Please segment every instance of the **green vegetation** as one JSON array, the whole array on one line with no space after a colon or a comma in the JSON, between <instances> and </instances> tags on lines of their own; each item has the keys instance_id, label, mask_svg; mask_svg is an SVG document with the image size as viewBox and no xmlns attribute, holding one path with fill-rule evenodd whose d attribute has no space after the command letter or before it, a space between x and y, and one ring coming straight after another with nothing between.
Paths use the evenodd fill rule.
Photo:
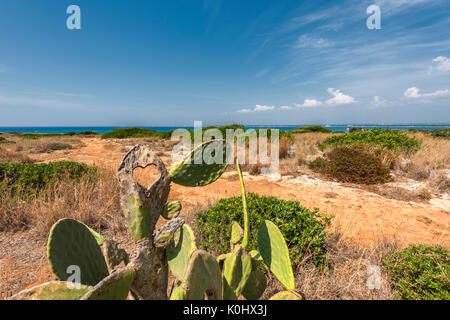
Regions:
<instances>
[{"instance_id":1,"label":"green vegetation","mask_svg":"<svg viewBox=\"0 0 450 320\"><path fill-rule=\"evenodd\" d=\"M450 140L450 128L446 128L448 129L439 129L430 131L429 134L434 137L439 138L443 138L449 140Z\"/></svg>"},{"instance_id":2,"label":"green vegetation","mask_svg":"<svg viewBox=\"0 0 450 320\"><path fill-rule=\"evenodd\" d=\"M64 133L27 133L13 132L9 133L20 138L28 140L35 140L48 137L62 137L81 136L96 135L98 134L92 131L85 131L83 132L78 133L72 132Z\"/></svg>"},{"instance_id":3,"label":"green vegetation","mask_svg":"<svg viewBox=\"0 0 450 320\"><path fill-rule=\"evenodd\" d=\"M72 146L69 144L58 142L55 142L47 144L46 149L49 150L54 150L52 151L61 150L65 150L72 149Z\"/></svg>"},{"instance_id":4,"label":"green vegetation","mask_svg":"<svg viewBox=\"0 0 450 320\"><path fill-rule=\"evenodd\" d=\"M290 132L295 133L309 133L313 132L330 133L333 132L327 128L320 126L308 126L306 127L302 127L295 129Z\"/></svg>"},{"instance_id":5,"label":"green vegetation","mask_svg":"<svg viewBox=\"0 0 450 320\"><path fill-rule=\"evenodd\" d=\"M406 249L392 254L391 256L384 260L384 265L390 275L394 289L394 293L403 299L412 300L450 300L450 251L440 246L416 245L412 245Z\"/></svg>"},{"instance_id":6,"label":"green vegetation","mask_svg":"<svg viewBox=\"0 0 450 320\"><path fill-rule=\"evenodd\" d=\"M365 145L353 145L351 146L337 147L326 154L325 158L320 157L310 163L310 168L315 171L324 174L330 178L342 182L346 182L362 184L372 184L385 183L391 180L390 171L388 166L383 164L379 157L377 157L376 152L369 150Z\"/></svg>"},{"instance_id":7,"label":"green vegetation","mask_svg":"<svg viewBox=\"0 0 450 320\"><path fill-rule=\"evenodd\" d=\"M5 139L7 138L1 137L0 138L0 144L15 144L15 142L10 140Z\"/></svg>"},{"instance_id":8,"label":"green vegetation","mask_svg":"<svg viewBox=\"0 0 450 320\"><path fill-rule=\"evenodd\" d=\"M338 135L329 137L319 144L319 148L323 150L327 147L331 147L346 146L356 144L369 144L386 148L397 151L402 151L410 153L419 150L421 144L421 140L415 138L411 138L404 134L398 131L388 129L384 130L376 128L376 129L355 132L348 134Z\"/></svg>"},{"instance_id":9,"label":"green vegetation","mask_svg":"<svg viewBox=\"0 0 450 320\"><path fill-rule=\"evenodd\" d=\"M7 188L15 194L25 198L45 189L57 182L67 178L74 181L78 181L84 176L94 178L97 172L96 168L81 163L65 161L39 164L0 163L0 189Z\"/></svg>"},{"instance_id":10,"label":"green vegetation","mask_svg":"<svg viewBox=\"0 0 450 320\"><path fill-rule=\"evenodd\" d=\"M311 254L313 262L317 265L322 265L325 261L325 241L327 237L325 229L331 222L331 218L316 211L312 211L301 206L299 202L281 200L274 197L259 196L258 194L248 193L248 206L250 225L258 225L265 220L270 220L278 226L286 240L289 248L291 259L295 261ZM219 253L229 252L232 227L233 221L243 221L242 204L241 196L220 200L217 205L203 212L199 212L196 224L203 248L213 250ZM256 248L257 230L252 228L249 246L250 251Z\"/></svg>"}]
</instances>

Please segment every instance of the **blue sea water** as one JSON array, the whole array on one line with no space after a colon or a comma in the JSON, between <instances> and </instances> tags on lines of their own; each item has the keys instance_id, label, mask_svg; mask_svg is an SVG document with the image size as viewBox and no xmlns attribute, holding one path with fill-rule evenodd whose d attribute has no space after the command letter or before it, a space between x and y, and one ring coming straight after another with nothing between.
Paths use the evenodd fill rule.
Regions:
<instances>
[{"instance_id":1,"label":"blue sea water","mask_svg":"<svg viewBox=\"0 0 450 320\"><path fill-rule=\"evenodd\" d=\"M77 133L85 131L93 131L99 134L105 133L121 127L0 127L0 132L11 132L34 133L62 133L75 132ZM323 125L333 132L342 131L346 131L347 128L357 127L361 127L365 129L380 128L389 128L399 130L419 129L424 130L430 130L450 128L450 124L430 125L417 124L401 125L379 125L353 124L351 125ZM274 125L276 126L264 125L258 126L246 126L247 130L252 129L271 128L289 131L307 125L284 126ZM170 131L174 129L193 129L193 127L168 127L170 126L162 127L152 126L150 127L140 127L161 132L162 131Z\"/></svg>"}]
</instances>

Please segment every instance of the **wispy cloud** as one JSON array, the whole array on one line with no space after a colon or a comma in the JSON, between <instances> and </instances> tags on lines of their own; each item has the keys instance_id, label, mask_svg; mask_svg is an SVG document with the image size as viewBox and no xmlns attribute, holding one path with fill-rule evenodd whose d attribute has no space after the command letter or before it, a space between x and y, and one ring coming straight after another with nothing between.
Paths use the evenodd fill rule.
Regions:
<instances>
[{"instance_id":1,"label":"wispy cloud","mask_svg":"<svg viewBox=\"0 0 450 320\"><path fill-rule=\"evenodd\" d=\"M271 111L275 109L275 106L260 105L256 105L254 109L242 109L237 111L238 113L242 113L257 112Z\"/></svg>"},{"instance_id":2,"label":"wispy cloud","mask_svg":"<svg viewBox=\"0 0 450 320\"><path fill-rule=\"evenodd\" d=\"M432 68L439 71L450 71L450 58L448 58L444 56L440 56L433 59L434 65L433 64Z\"/></svg>"},{"instance_id":3,"label":"wispy cloud","mask_svg":"<svg viewBox=\"0 0 450 320\"><path fill-rule=\"evenodd\" d=\"M446 96L450 94L450 90L447 89L443 90L438 90L434 92L430 93L426 93L422 94L420 93L420 89L416 87L412 87L407 89L404 93L404 97L406 98L413 99L423 98L438 97Z\"/></svg>"},{"instance_id":4,"label":"wispy cloud","mask_svg":"<svg viewBox=\"0 0 450 320\"><path fill-rule=\"evenodd\" d=\"M281 106L280 105L279 110L292 110L293 108L289 106Z\"/></svg>"}]
</instances>

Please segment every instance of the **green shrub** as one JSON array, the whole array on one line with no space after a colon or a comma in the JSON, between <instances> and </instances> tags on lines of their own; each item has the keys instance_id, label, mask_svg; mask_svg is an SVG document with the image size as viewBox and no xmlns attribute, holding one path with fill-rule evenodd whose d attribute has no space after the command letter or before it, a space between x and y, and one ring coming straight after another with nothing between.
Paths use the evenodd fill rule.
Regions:
<instances>
[{"instance_id":1,"label":"green shrub","mask_svg":"<svg viewBox=\"0 0 450 320\"><path fill-rule=\"evenodd\" d=\"M270 220L278 226L285 238L289 248L292 261L311 255L312 261L319 266L323 265L326 257L325 246L327 235L325 227L330 225L331 217L319 213L317 209L312 211L301 206L299 202L282 200L273 197L261 196L249 192L248 199L250 226L259 226L263 220ZM242 223L243 219L242 200L240 196L221 200L217 205L203 212L199 212L196 224L203 248L216 251L218 253L230 252L230 242L232 222L236 221ZM257 228L254 227L251 231L249 250L256 249Z\"/></svg>"},{"instance_id":2,"label":"green shrub","mask_svg":"<svg viewBox=\"0 0 450 320\"><path fill-rule=\"evenodd\" d=\"M346 182L362 184L372 184L385 183L391 181L390 171L388 166L383 164L381 160L374 154L368 151L365 145L353 145L351 146L337 147L329 152L324 156L327 158L318 158L310 163L310 168L340 182Z\"/></svg>"},{"instance_id":3,"label":"green shrub","mask_svg":"<svg viewBox=\"0 0 450 320\"><path fill-rule=\"evenodd\" d=\"M413 245L408 248L390 255L383 263L391 278L394 291L395 294L403 299L412 300L450 300L450 251L440 246L417 245Z\"/></svg>"},{"instance_id":4,"label":"green shrub","mask_svg":"<svg viewBox=\"0 0 450 320\"><path fill-rule=\"evenodd\" d=\"M332 136L327 138L319 144L319 148L323 150L327 147L331 147L346 146L356 144L369 144L386 148L397 151L414 152L420 149L421 140L409 137L403 133L393 130L388 129L384 130L376 128L378 129L365 130L364 132L359 131L347 134Z\"/></svg>"},{"instance_id":5,"label":"green shrub","mask_svg":"<svg viewBox=\"0 0 450 320\"><path fill-rule=\"evenodd\" d=\"M430 131L429 134L434 137L438 138L442 138L450 140L450 128L446 128L448 129L439 129Z\"/></svg>"},{"instance_id":6,"label":"green shrub","mask_svg":"<svg viewBox=\"0 0 450 320\"><path fill-rule=\"evenodd\" d=\"M47 144L46 149L49 150L54 150L52 151L61 150L65 150L72 149L72 146L69 144L57 142L55 142Z\"/></svg>"},{"instance_id":7,"label":"green shrub","mask_svg":"<svg viewBox=\"0 0 450 320\"><path fill-rule=\"evenodd\" d=\"M76 162L63 161L56 162L37 164L5 163L0 163L0 189L7 187L15 194L25 198L41 191L47 188L56 182L67 178L73 181L79 181L82 177L87 176L94 179L97 174L97 168Z\"/></svg>"},{"instance_id":8,"label":"green shrub","mask_svg":"<svg viewBox=\"0 0 450 320\"><path fill-rule=\"evenodd\" d=\"M305 133L318 132L327 133L331 133L332 131L327 128L320 126L308 126L306 127L302 127L292 130L292 133Z\"/></svg>"},{"instance_id":9,"label":"green shrub","mask_svg":"<svg viewBox=\"0 0 450 320\"><path fill-rule=\"evenodd\" d=\"M104 139L116 139L139 138L152 138L152 137L168 139L171 137L171 131L165 132L158 132L154 130L138 128L137 126L132 128L119 128L109 132L103 134L101 138Z\"/></svg>"},{"instance_id":10,"label":"green shrub","mask_svg":"<svg viewBox=\"0 0 450 320\"><path fill-rule=\"evenodd\" d=\"M13 144L17 143L15 141L7 140L6 138L2 137L0 137L0 144Z\"/></svg>"}]
</instances>

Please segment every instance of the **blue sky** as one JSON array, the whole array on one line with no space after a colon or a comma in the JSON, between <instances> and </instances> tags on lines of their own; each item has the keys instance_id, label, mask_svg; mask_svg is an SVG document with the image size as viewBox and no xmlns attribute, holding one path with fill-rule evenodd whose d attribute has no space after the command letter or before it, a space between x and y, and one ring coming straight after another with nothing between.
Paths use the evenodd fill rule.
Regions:
<instances>
[{"instance_id":1,"label":"blue sky","mask_svg":"<svg viewBox=\"0 0 450 320\"><path fill-rule=\"evenodd\" d=\"M362 0L315 1L186 0L182 1L30 0L0 0L0 126L110 126L193 125L194 120L201 120L206 124L226 124L230 123L292 125L338 123L450 123L450 6L448 0ZM73 3L81 8L81 30L67 30L67 7ZM381 30L369 30L366 25L368 5L379 5L381 12Z\"/></svg>"}]
</instances>

